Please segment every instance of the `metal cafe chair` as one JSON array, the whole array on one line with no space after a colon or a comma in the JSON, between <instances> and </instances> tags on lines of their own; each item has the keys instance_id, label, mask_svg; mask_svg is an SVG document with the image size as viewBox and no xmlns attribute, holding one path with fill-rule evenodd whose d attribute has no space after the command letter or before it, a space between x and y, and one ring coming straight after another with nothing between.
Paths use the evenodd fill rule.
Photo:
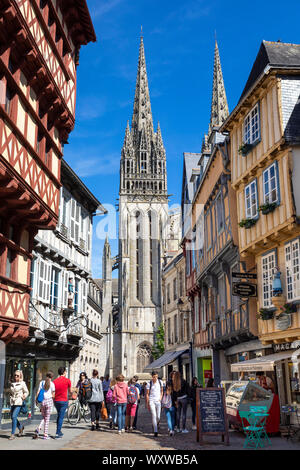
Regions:
<instances>
[{"instance_id":1,"label":"metal cafe chair","mask_svg":"<svg viewBox=\"0 0 300 470\"><path fill-rule=\"evenodd\" d=\"M241 419L242 423L243 430L246 436L246 438L243 447L246 448L253 448L257 449L259 447L264 447L265 443L263 438L262 440L262 431L261 426L256 424L257 422L257 418L254 412L250 411L239 411L239 415Z\"/></svg>"},{"instance_id":2,"label":"metal cafe chair","mask_svg":"<svg viewBox=\"0 0 300 470\"><path fill-rule=\"evenodd\" d=\"M271 442L267 434L266 429L266 422L269 415L268 412L267 406L257 406L251 405L249 408L251 412L253 412L256 418L257 418L256 425L257 426L261 428L261 438L266 442L271 445Z\"/></svg>"}]
</instances>

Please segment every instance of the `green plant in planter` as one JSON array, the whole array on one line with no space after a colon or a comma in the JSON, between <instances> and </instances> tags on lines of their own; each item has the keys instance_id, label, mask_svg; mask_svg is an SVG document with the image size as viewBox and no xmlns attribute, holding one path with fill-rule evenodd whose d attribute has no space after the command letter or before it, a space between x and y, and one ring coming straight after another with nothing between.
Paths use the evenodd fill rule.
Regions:
<instances>
[{"instance_id":1,"label":"green plant in planter","mask_svg":"<svg viewBox=\"0 0 300 470\"><path fill-rule=\"evenodd\" d=\"M248 154L252 147L252 144L247 143L243 143L242 146L241 144L238 150L238 153L242 155L242 156L246 156Z\"/></svg>"},{"instance_id":2,"label":"green plant in planter","mask_svg":"<svg viewBox=\"0 0 300 470\"><path fill-rule=\"evenodd\" d=\"M263 214L265 215L269 213L274 211L277 206L277 203L267 203L260 206L259 209L262 213Z\"/></svg>"},{"instance_id":3,"label":"green plant in planter","mask_svg":"<svg viewBox=\"0 0 300 470\"><path fill-rule=\"evenodd\" d=\"M282 307L281 308L282 312L281 313L289 314L296 313L297 311L297 306L298 305L290 303L292 304L287 303Z\"/></svg>"},{"instance_id":4,"label":"green plant in planter","mask_svg":"<svg viewBox=\"0 0 300 470\"><path fill-rule=\"evenodd\" d=\"M258 315L257 313L257 318L263 320L269 320L274 318L274 312L269 310L269 309L262 308L261 310L260 308Z\"/></svg>"},{"instance_id":5,"label":"green plant in planter","mask_svg":"<svg viewBox=\"0 0 300 470\"><path fill-rule=\"evenodd\" d=\"M257 219L250 218L248 219L242 219L240 223L239 221L239 226L243 228L248 229L255 225L257 221Z\"/></svg>"}]
</instances>

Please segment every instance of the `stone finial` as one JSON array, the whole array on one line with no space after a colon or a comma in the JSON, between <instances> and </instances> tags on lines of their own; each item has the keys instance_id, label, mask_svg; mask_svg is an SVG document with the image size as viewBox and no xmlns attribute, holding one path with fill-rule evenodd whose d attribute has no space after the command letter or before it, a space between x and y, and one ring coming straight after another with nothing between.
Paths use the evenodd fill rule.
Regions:
<instances>
[{"instance_id":1,"label":"stone finial","mask_svg":"<svg viewBox=\"0 0 300 470\"><path fill-rule=\"evenodd\" d=\"M215 40L214 66L213 79L213 88L211 110L211 114L210 125L209 127L210 131L215 127L219 127L225 121L229 114L228 106L223 77L218 46L217 40Z\"/></svg>"}]
</instances>

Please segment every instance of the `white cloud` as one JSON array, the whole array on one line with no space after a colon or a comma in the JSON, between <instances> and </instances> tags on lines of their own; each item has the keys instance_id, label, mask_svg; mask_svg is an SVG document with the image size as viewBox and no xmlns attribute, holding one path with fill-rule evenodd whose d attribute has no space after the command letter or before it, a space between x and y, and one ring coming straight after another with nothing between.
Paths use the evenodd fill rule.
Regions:
<instances>
[{"instance_id":1,"label":"white cloud","mask_svg":"<svg viewBox=\"0 0 300 470\"><path fill-rule=\"evenodd\" d=\"M85 152L83 151L74 158L74 155L72 155L72 167L76 174L77 173L79 177L88 177L98 175L103 175L116 174L119 172L120 158L120 154L114 154L103 156L88 157L89 151L88 148Z\"/></svg>"},{"instance_id":2,"label":"white cloud","mask_svg":"<svg viewBox=\"0 0 300 470\"><path fill-rule=\"evenodd\" d=\"M103 16L119 5L124 1L122 0L105 0L107 1L102 0L100 1L98 0L99 5L98 3L97 7L91 7L92 16L93 18L97 17L98 18Z\"/></svg>"}]
</instances>

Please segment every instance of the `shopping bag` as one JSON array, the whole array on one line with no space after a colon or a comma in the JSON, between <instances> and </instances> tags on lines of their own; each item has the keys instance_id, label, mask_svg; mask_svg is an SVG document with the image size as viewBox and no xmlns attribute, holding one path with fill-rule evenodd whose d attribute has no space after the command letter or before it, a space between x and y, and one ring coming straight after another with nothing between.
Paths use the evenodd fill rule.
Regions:
<instances>
[{"instance_id":1,"label":"shopping bag","mask_svg":"<svg viewBox=\"0 0 300 470\"><path fill-rule=\"evenodd\" d=\"M107 408L105 406L104 402L102 402L101 413L101 418L102 420L106 420L108 419L108 415Z\"/></svg>"}]
</instances>

